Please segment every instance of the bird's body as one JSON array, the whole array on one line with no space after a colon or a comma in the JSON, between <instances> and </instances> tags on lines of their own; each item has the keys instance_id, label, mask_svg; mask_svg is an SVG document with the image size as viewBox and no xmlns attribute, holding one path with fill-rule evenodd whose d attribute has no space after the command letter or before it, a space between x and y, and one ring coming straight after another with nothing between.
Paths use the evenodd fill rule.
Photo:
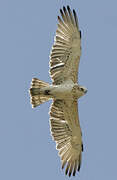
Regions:
<instances>
[{"instance_id":1,"label":"bird's body","mask_svg":"<svg viewBox=\"0 0 117 180\"><path fill-rule=\"evenodd\" d=\"M46 87L41 88L41 93L45 94L46 95L51 98L60 99L64 99L69 100L75 98L77 99L81 97L84 94L79 90L80 86L78 84L71 82L73 81L68 82L70 81L66 81L65 83L58 85L49 85Z\"/></svg>"},{"instance_id":2,"label":"bird's body","mask_svg":"<svg viewBox=\"0 0 117 180\"><path fill-rule=\"evenodd\" d=\"M80 171L81 162L83 147L82 138L82 134L80 126L78 113L77 100L87 92L87 89L81 86L77 83L78 77L78 69L81 53L81 32L79 29L78 20L74 9L73 11L73 15L68 5L67 8L63 7L63 12L61 9L60 11L63 21L58 15L58 22L59 20L58 27L56 33L55 40L50 56L50 75L52 79L52 84L50 85L36 78L33 78L30 90L32 108L38 106L51 98L53 100L52 104L50 108L50 128L52 136L56 143L56 148L58 149L62 164L62 169L67 164L65 173L71 175L75 176L76 170Z\"/></svg>"}]
</instances>

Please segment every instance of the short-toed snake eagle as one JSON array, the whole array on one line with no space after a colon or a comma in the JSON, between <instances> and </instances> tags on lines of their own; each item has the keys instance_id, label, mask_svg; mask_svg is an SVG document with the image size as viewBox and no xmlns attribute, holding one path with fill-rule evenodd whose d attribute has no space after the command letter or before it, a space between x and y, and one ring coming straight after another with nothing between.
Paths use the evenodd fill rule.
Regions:
<instances>
[{"instance_id":1,"label":"short-toed snake eagle","mask_svg":"<svg viewBox=\"0 0 117 180\"><path fill-rule=\"evenodd\" d=\"M32 107L38 106L48 100L52 98L52 104L50 108L50 128L52 136L56 143L56 147L59 152L59 155L61 159L62 167L66 166L65 174L66 172L70 177L72 173L74 177L78 169L79 172L81 163L83 147L82 134L79 121L77 100L87 92L87 90L85 87L81 86L77 83L78 79L78 70L81 53L81 32L79 28L77 16L74 9L72 14L69 6L65 7L67 8L60 9L60 13L62 17L58 16L58 27L56 31L56 34L53 47L52 48L50 56L50 74L52 81L51 85L33 77L30 90L31 101Z\"/></svg>"}]
</instances>

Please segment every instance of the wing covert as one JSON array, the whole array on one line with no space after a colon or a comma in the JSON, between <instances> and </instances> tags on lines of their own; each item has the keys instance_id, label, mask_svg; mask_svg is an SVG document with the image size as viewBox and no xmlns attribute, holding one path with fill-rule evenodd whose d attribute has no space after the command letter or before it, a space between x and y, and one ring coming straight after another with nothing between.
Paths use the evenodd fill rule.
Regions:
<instances>
[{"instance_id":1,"label":"wing covert","mask_svg":"<svg viewBox=\"0 0 117 180\"><path fill-rule=\"evenodd\" d=\"M77 81L78 68L81 52L81 32L79 31L77 15L76 14L74 9L73 11L73 15L72 13L69 7L70 6L67 6L67 10L64 6L62 11L62 9L60 9L60 13L62 17L62 20L58 15L58 27L56 31L56 34L54 44L52 48L52 50L50 54L50 75L54 84L60 84L65 81L69 79L73 81L75 84Z\"/></svg>"}]
</instances>

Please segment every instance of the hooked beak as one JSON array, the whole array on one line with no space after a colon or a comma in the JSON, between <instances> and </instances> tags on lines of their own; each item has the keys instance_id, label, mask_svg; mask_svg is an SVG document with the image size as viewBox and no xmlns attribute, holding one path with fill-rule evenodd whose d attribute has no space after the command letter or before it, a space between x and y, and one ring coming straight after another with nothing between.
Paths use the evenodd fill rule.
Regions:
<instances>
[{"instance_id":1,"label":"hooked beak","mask_svg":"<svg viewBox=\"0 0 117 180\"><path fill-rule=\"evenodd\" d=\"M86 88L84 92L86 94L88 90Z\"/></svg>"}]
</instances>

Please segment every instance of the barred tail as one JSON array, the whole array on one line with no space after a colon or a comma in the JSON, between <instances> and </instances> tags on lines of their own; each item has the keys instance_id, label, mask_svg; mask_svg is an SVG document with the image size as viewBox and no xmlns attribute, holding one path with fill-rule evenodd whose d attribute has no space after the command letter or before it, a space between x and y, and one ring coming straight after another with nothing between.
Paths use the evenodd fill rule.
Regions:
<instances>
[{"instance_id":1,"label":"barred tail","mask_svg":"<svg viewBox=\"0 0 117 180\"><path fill-rule=\"evenodd\" d=\"M33 78L31 84L30 92L30 96L32 107L33 108L40 105L40 104L44 103L44 102L49 100L49 97L48 96L44 94L43 88L49 86L49 84L42 81L36 78Z\"/></svg>"}]
</instances>

